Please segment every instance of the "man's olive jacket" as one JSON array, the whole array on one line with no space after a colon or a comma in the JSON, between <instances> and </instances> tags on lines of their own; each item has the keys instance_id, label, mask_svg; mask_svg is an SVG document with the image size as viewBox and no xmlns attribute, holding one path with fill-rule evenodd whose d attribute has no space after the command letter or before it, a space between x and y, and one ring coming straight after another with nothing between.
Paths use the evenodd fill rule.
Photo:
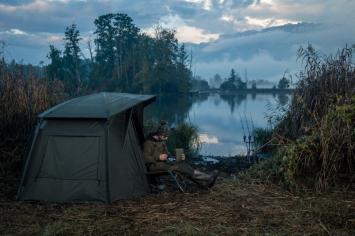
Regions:
<instances>
[{"instance_id":1,"label":"man's olive jacket","mask_svg":"<svg viewBox=\"0 0 355 236\"><path fill-rule=\"evenodd\" d=\"M161 153L162 154L169 154L167 147L165 142L156 140L152 137L149 137L144 143L144 159L146 164L154 164L160 161L159 157Z\"/></svg>"}]
</instances>

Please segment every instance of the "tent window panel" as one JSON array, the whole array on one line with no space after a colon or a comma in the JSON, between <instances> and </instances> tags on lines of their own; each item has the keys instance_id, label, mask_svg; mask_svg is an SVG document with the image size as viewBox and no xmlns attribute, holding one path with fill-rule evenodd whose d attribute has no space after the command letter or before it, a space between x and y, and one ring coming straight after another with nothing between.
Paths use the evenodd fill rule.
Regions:
<instances>
[{"instance_id":1,"label":"tent window panel","mask_svg":"<svg viewBox=\"0 0 355 236\"><path fill-rule=\"evenodd\" d=\"M100 137L86 137L64 136L49 136L48 143L38 178L47 178L71 180L98 180L98 166L100 155Z\"/></svg>"}]
</instances>

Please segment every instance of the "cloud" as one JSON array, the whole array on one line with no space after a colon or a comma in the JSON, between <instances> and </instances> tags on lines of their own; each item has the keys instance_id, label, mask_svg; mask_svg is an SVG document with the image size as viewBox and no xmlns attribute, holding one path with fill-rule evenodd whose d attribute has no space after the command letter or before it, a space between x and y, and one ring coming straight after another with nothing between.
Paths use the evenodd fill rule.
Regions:
<instances>
[{"instance_id":1,"label":"cloud","mask_svg":"<svg viewBox=\"0 0 355 236\"><path fill-rule=\"evenodd\" d=\"M101 14L121 12L126 13L133 18L137 26L147 31L159 22L168 27L177 29L177 36L181 42L200 44L193 45L195 72L206 77L212 76L214 71L224 74L229 73L230 67L234 66L241 69L246 67L250 76L276 78L287 68L294 71L299 67L295 59L296 48L310 42L325 53L332 53L347 43L354 44L355 30L352 24L355 20L355 1L347 0L200 0L153 0L147 1L137 0L3 0L0 3L0 37L6 44L14 59L23 59L28 62L37 63L40 59L45 61L49 43L53 43L59 47L63 46L62 38L66 26L76 23L84 39L90 38L94 29L93 20ZM86 45L83 41L83 52Z\"/></svg>"},{"instance_id":2,"label":"cloud","mask_svg":"<svg viewBox=\"0 0 355 236\"><path fill-rule=\"evenodd\" d=\"M248 31L227 35L223 35L216 41L198 45L193 47L195 58L194 69L195 73L208 78L214 75L213 70L225 76L227 76L231 68L236 68L239 73L243 73L246 68L248 72L250 79L263 79L278 80L283 75L284 71L288 70L294 73L299 71L302 66L301 61L297 61L297 49L310 43L324 55L335 54L339 48L343 48L346 44L351 45L355 43L355 31L353 29L351 21L345 21L341 24L333 22L333 24L308 24L304 23L296 24L291 24L277 27L267 28L263 30L255 31Z\"/></svg>"},{"instance_id":3,"label":"cloud","mask_svg":"<svg viewBox=\"0 0 355 236\"><path fill-rule=\"evenodd\" d=\"M49 45L52 44L59 48L63 45L62 38L63 38L62 34L57 34L59 35L44 32L40 33L33 33L27 32L21 29L8 29L10 30L0 31L0 37L1 41L5 43L5 50L4 54L7 60L11 60L22 61L25 63L30 63L37 64L41 61L47 61L46 56L49 50Z\"/></svg>"},{"instance_id":4,"label":"cloud","mask_svg":"<svg viewBox=\"0 0 355 236\"><path fill-rule=\"evenodd\" d=\"M33 2L33 0L1 0L1 4L12 5L16 6L17 5L27 4L28 3Z\"/></svg>"},{"instance_id":5,"label":"cloud","mask_svg":"<svg viewBox=\"0 0 355 236\"><path fill-rule=\"evenodd\" d=\"M61 49L63 46L62 38L66 27L74 22L77 25L82 37L86 39L90 37L94 29L94 21L99 15L115 12L119 12L126 13L133 18L135 23L140 27L147 27L158 22L159 18L166 14L166 7L162 0L151 0L149 4L150 8L147 8L145 2L141 1L127 1L99 0L81 1L83 0L34 0L32 1L1 1L0 6L0 37L6 44L9 59L23 60L28 63L37 63L41 60L46 60L49 44L54 44ZM13 29L19 30L27 34L19 34L15 35ZM83 51L85 51L85 42L83 42Z\"/></svg>"},{"instance_id":6,"label":"cloud","mask_svg":"<svg viewBox=\"0 0 355 236\"><path fill-rule=\"evenodd\" d=\"M0 30L6 30L12 28L19 28L19 26L25 30L31 32L51 32L55 33L64 32L66 26L72 23L76 23L82 32L87 32L93 29L93 25L94 19L103 14L120 12L129 14L140 27L150 26L158 21L160 17L166 15L167 10L163 0L153 0L149 1L149 7L142 1L120 1L106 0L108 1L98 0L83 1L75 0L58 1L38 0L33 1L27 1L13 5L0 3Z\"/></svg>"},{"instance_id":7,"label":"cloud","mask_svg":"<svg viewBox=\"0 0 355 236\"><path fill-rule=\"evenodd\" d=\"M263 29L271 27L280 26L290 24L295 24L302 23L299 21L293 21L285 19L281 19L269 18L262 19L254 18L246 16L245 18L246 22L246 24L254 28L259 29Z\"/></svg>"},{"instance_id":8,"label":"cloud","mask_svg":"<svg viewBox=\"0 0 355 236\"><path fill-rule=\"evenodd\" d=\"M249 31L222 36L216 41L199 45L194 47L197 56L205 61L209 61L211 59L233 59L237 58L248 59L252 57L253 55L258 54L263 51L270 53L273 57L281 60L294 55L294 50L302 44L304 37L309 38L309 35L313 34L320 26L312 24L298 24L296 25L289 25L278 27L269 28L261 31Z\"/></svg>"},{"instance_id":9,"label":"cloud","mask_svg":"<svg viewBox=\"0 0 355 236\"><path fill-rule=\"evenodd\" d=\"M0 31L0 37L8 46L25 47L30 47L37 48L45 46L47 47L50 43L60 42L61 44L62 35L56 35L48 33L41 33L35 34L24 31L20 29L11 29L4 31Z\"/></svg>"},{"instance_id":10,"label":"cloud","mask_svg":"<svg viewBox=\"0 0 355 236\"><path fill-rule=\"evenodd\" d=\"M205 10L211 10L213 6L213 4L212 0L185 0L185 2L192 3L199 5Z\"/></svg>"},{"instance_id":11,"label":"cloud","mask_svg":"<svg viewBox=\"0 0 355 236\"><path fill-rule=\"evenodd\" d=\"M224 15L219 19L221 20L232 24L234 28L238 30L238 31L257 30L261 30L267 28L278 26L281 26L289 24L296 24L303 23L300 21L294 21L286 19L278 18L280 19L272 18L255 18L247 16L245 18L238 20L233 17L234 16L228 15Z\"/></svg>"},{"instance_id":12,"label":"cloud","mask_svg":"<svg viewBox=\"0 0 355 236\"><path fill-rule=\"evenodd\" d=\"M176 35L180 42L186 42L197 43L208 42L216 40L219 38L219 34L214 34L206 33L205 30L194 27L188 26L177 27L177 35Z\"/></svg>"},{"instance_id":13,"label":"cloud","mask_svg":"<svg viewBox=\"0 0 355 236\"><path fill-rule=\"evenodd\" d=\"M185 42L198 44L200 43L213 41L218 39L220 34L210 33L203 29L187 25L187 24L180 16L172 14L160 18L159 25L165 28L174 29L176 32L176 36L179 41L183 43L187 43ZM154 28L155 26L144 29L142 30L150 35L154 35Z\"/></svg>"},{"instance_id":14,"label":"cloud","mask_svg":"<svg viewBox=\"0 0 355 236\"><path fill-rule=\"evenodd\" d=\"M201 143L214 144L218 144L219 142L218 138L216 136L205 133L201 133L197 136L199 136L199 140Z\"/></svg>"},{"instance_id":15,"label":"cloud","mask_svg":"<svg viewBox=\"0 0 355 236\"><path fill-rule=\"evenodd\" d=\"M271 55L266 52L262 52L254 55L248 59L243 59L239 58L233 59L212 60L207 62L199 61L195 62L196 73L208 78L212 77L214 74L218 73L224 78L228 77L230 72L231 68L233 68L244 78L245 72L246 72L250 80L255 79L264 79L274 81L278 81L283 75L287 71L292 74L298 72L300 68L300 63L297 62L296 56L291 57L284 60L277 60Z\"/></svg>"},{"instance_id":16,"label":"cloud","mask_svg":"<svg viewBox=\"0 0 355 236\"><path fill-rule=\"evenodd\" d=\"M11 35L28 35L27 33L21 30L17 29L11 29L4 32Z\"/></svg>"}]
</instances>

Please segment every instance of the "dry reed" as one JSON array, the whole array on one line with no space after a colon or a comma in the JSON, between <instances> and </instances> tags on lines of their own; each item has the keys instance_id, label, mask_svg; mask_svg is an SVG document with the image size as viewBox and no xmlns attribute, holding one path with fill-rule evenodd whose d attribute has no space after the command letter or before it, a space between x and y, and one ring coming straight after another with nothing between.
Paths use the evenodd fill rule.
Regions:
<instances>
[{"instance_id":1,"label":"dry reed","mask_svg":"<svg viewBox=\"0 0 355 236\"><path fill-rule=\"evenodd\" d=\"M321 58L311 45L307 49L299 49L299 56L305 63L305 69L302 73L288 112L276 129L274 135L283 139L289 140L288 145L280 151L281 158L280 167L284 172L280 175L289 186L297 188L307 186L320 190L324 190L336 185L345 183L350 187L354 187L353 183L355 174L354 170L355 162L355 147L354 143L355 135L355 67L352 61L352 49L346 48L340 51L333 57Z\"/></svg>"},{"instance_id":2,"label":"dry reed","mask_svg":"<svg viewBox=\"0 0 355 236\"><path fill-rule=\"evenodd\" d=\"M16 187L21 167L25 144L35 124L37 115L39 113L62 99L64 94L60 81L48 81L44 78L39 78L35 70L32 66L28 66L15 64L8 65L4 59L0 59L0 186L2 190L1 197L6 196L14 196L14 192Z\"/></svg>"},{"instance_id":3,"label":"dry reed","mask_svg":"<svg viewBox=\"0 0 355 236\"><path fill-rule=\"evenodd\" d=\"M6 139L23 140L29 133L35 121L37 113L49 107L52 103L47 84L31 75L26 80L21 72L21 70L11 71L9 69L4 61L0 61L0 124L1 138L2 140Z\"/></svg>"}]
</instances>

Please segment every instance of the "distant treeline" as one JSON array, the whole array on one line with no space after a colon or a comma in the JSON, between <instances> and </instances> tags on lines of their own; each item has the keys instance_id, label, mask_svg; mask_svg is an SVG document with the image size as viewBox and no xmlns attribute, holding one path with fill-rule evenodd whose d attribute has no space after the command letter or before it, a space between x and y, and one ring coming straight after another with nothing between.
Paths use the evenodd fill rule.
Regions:
<instances>
[{"instance_id":1,"label":"distant treeline","mask_svg":"<svg viewBox=\"0 0 355 236\"><path fill-rule=\"evenodd\" d=\"M64 34L64 52L51 45L48 55L50 62L46 69L49 80L59 80L63 82L66 92L71 96L94 91L111 91L141 93L186 92L190 90L190 84L191 76L189 56L186 52L184 45L179 43L175 36L175 31L156 26L154 36L147 35L140 30L133 22L132 18L125 14L118 13L116 14L106 14L98 17L94 22L95 27L93 44L89 39L87 45L87 49L91 58L84 58L80 45L81 37L77 25L73 24L67 27Z\"/></svg>"},{"instance_id":2,"label":"distant treeline","mask_svg":"<svg viewBox=\"0 0 355 236\"><path fill-rule=\"evenodd\" d=\"M248 81L247 77L243 80L239 74L232 68L229 77L223 79L219 74L215 74L215 76L209 79L209 81L205 80L198 76L192 80L192 90L195 91L208 90L213 89L213 90L217 89L221 91L231 92L245 90L249 89L256 90L256 89L260 90L259 85L269 85L269 87L275 90L286 90L290 88L291 83L291 79L286 78L285 74L278 82L276 86L272 82L265 80L254 80Z\"/></svg>"}]
</instances>

